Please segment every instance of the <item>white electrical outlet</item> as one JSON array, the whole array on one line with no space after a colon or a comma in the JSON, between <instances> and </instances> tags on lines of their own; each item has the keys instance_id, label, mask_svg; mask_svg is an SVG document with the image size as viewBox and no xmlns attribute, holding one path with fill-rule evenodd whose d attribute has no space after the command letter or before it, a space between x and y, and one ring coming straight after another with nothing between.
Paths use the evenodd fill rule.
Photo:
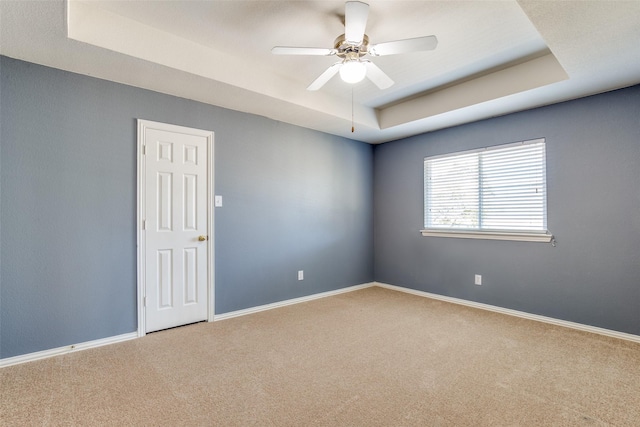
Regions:
<instances>
[{"instance_id":1,"label":"white electrical outlet","mask_svg":"<svg viewBox=\"0 0 640 427\"><path fill-rule=\"evenodd\" d=\"M303 270L299 270L298 273L298 280L300 281L304 279L304 274Z\"/></svg>"},{"instance_id":2,"label":"white electrical outlet","mask_svg":"<svg viewBox=\"0 0 640 427\"><path fill-rule=\"evenodd\" d=\"M482 285L482 276L478 274L476 274L475 277L475 285Z\"/></svg>"}]
</instances>

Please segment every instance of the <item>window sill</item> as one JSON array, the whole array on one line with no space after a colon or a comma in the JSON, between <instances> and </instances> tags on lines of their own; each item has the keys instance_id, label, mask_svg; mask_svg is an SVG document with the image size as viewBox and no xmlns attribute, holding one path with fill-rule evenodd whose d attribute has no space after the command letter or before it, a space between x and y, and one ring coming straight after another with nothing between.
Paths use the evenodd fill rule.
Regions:
<instances>
[{"instance_id":1,"label":"window sill","mask_svg":"<svg viewBox=\"0 0 640 427\"><path fill-rule=\"evenodd\" d=\"M510 232L488 231L483 231L461 230L459 231L432 229L421 230L422 236L431 237L445 237L460 238L477 239L500 240L520 241L541 242L548 243L553 240L553 235L547 232L545 233L528 233Z\"/></svg>"}]
</instances>

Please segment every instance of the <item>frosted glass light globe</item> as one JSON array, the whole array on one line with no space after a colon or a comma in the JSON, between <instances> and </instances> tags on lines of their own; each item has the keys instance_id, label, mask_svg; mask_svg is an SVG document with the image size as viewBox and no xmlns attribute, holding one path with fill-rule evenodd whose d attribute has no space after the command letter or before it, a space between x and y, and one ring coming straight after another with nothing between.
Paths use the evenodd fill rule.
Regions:
<instances>
[{"instance_id":1,"label":"frosted glass light globe","mask_svg":"<svg viewBox=\"0 0 640 427\"><path fill-rule=\"evenodd\" d=\"M357 83L363 80L366 74L366 67L364 63L356 60L352 60L350 61L346 61L340 68L339 72L342 80L347 83Z\"/></svg>"}]
</instances>

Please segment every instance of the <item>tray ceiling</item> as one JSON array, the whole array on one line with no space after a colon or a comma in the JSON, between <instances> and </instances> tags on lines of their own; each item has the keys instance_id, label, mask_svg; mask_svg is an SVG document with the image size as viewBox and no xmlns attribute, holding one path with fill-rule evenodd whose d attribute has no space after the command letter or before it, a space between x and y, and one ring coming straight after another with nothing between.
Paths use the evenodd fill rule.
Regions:
<instances>
[{"instance_id":1,"label":"tray ceiling","mask_svg":"<svg viewBox=\"0 0 640 427\"><path fill-rule=\"evenodd\" d=\"M440 43L435 51L371 58L397 83L382 91L366 80L353 86L335 77L317 93L305 90L309 83L336 61L335 57L279 56L269 53L272 46L332 47L334 39L344 32L344 1L76 1L18 2L0 1L1 34L0 51L3 55L204 102L371 143L386 142L411 135L640 83L640 2L466 1L371 1L366 32L373 43L436 34ZM353 116L355 133L350 130Z\"/></svg>"}]
</instances>

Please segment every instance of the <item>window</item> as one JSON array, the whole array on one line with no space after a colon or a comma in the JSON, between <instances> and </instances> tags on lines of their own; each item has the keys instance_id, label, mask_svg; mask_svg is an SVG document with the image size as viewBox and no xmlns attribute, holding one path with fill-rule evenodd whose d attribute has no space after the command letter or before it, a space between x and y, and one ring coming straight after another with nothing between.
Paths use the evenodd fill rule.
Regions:
<instances>
[{"instance_id":1,"label":"window","mask_svg":"<svg viewBox=\"0 0 640 427\"><path fill-rule=\"evenodd\" d=\"M421 233L426 236L439 236L514 240L551 241L552 237L547 231L546 210L546 188L545 139L527 141L438 156L427 157L424 161L424 213L425 229Z\"/></svg>"}]
</instances>

